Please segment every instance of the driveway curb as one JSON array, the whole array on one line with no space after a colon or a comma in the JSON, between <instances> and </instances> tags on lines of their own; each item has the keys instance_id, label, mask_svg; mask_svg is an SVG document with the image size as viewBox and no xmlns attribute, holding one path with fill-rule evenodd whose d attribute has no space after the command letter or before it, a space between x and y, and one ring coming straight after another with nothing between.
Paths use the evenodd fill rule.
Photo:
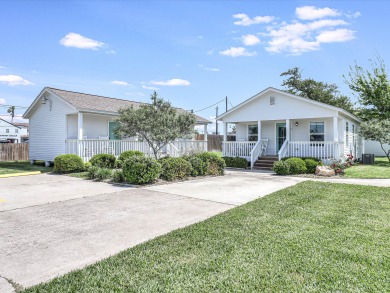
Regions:
<instances>
[{"instance_id":1,"label":"driveway curb","mask_svg":"<svg viewBox=\"0 0 390 293\"><path fill-rule=\"evenodd\" d=\"M41 174L41 171L34 171L30 172L16 173L0 175L0 178L4 178L15 177L21 176L36 175Z\"/></svg>"}]
</instances>

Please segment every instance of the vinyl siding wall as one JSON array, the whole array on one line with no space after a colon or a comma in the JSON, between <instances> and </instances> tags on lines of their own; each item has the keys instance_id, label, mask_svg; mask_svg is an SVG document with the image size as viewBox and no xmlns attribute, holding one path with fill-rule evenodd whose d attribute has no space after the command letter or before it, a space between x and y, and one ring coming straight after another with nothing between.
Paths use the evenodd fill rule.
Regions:
<instances>
[{"instance_id":1,"label":"vinyl siding wall","mask_svg":"<svg viewBox=\"0 0 390 293\"><path fill-rule=\"evenodd\" d=\"M75 110L64 102L53 96L47 93L44 95L51 100L51 111L50 108L50 101L43 105L39 100L35 106L29 120L29 160L36 160L53 161L57 155L65 153L66 125L66 115L75 111Z\"/></svg>"},{"instance_id":2,"label":"vinyl siding wall","mask_svg":"<svg viewBox=\"0 0 390 293\"><path fill-rule=\"evenodd\" d=\"M97 139L100 137L108 137L109 135L108 128L109 122L115 120L116 116L105 115L93 114L83 114L83 136L89 139ZM77 139L78 127L78 114L67 115L68 123L67 129L68 133L67 138L72 139Z\"/></svg>"}]
</instances>

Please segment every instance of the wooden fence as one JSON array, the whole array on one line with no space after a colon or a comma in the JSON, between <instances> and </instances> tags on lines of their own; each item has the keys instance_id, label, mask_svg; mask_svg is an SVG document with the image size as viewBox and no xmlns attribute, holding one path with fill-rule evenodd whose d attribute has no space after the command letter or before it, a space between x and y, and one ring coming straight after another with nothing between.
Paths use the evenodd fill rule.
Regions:
<instances>
[{"instance_id":1,"label":"wooden fence","mask_svg":"<svg viewBox=\"0 0 390 293\"><path fill-rule=\"evenodd\" d=\"M211 151L222 151L222 147L223 135L213 135L209 134L207 137L208 141L208 150ZM202 134L197 134L195 139L198 140L204 140L204 135Z\"/></svg>"},{"instance_id":2,"label":"wooden fence","mask_svg":"<svg viewBox=\"0 0 390 293\"><path fill-rule=\"evenodd\" d=\"M0 143L0 161L21 161L28 160L28 143Z\"/></svg>"}]
</instances>

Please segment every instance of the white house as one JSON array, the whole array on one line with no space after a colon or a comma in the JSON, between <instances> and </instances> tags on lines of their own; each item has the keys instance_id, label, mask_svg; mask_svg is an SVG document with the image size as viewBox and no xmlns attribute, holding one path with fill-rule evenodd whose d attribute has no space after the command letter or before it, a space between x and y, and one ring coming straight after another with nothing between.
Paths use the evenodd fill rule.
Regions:
<instances>
[{"instance_id":1,"label":"white house","mask_svg":"<svg viewBox=\"0 0 390 293\"><path fill-rule=\"evenodd\" d=\"M58 154L72 153L80 155L87 162L94 154L105 153L110 153L117 155L126 150L139 150L146 153L151 152L146 144L135 139L120 140L115 135L114 131L119 109L131 106L136 107L143 103L63 90L45 87L22 116L29 119L29 157L31 161L43 160L50 164ZM207 135L204 141L179 141L170 143L164 150L174 156L185 151L207 149ZM212 122L196 115L196 125L203 125L207 134L207 125ZM186 111L178 107L177 111Z\"/></svg>"},{"instance_id":2,"label":"white house","mask_svg":"<svg viewBox=\"0 0 390 293\"><path fill-rule=\"evenodd\" d=\"M298 96L273 88L267 88L228 111L218 117L224 124L223 156L238 156L245 157L250 160L252 168L260 156L276 157L280 159L284 157L316 157L324 160L338 158L344 154L352 154L360 158L362 151L362 141L357 134L360 123L358 118L343 109ZM227 141L227 132L228 124L235 124L236 133L234 141Z\"/></svg>"},{"instance_id":3,"label":"white house","mask_svg":"<svg viewBox=\"0 0 390 293\"><path fill-rule=\"evenodd\" d=\"M0 118L0 142L20 143L24 142L29 139L28 138L28 128L25 127L21 125L17 125Z\"/></svg>"}]
</instances>

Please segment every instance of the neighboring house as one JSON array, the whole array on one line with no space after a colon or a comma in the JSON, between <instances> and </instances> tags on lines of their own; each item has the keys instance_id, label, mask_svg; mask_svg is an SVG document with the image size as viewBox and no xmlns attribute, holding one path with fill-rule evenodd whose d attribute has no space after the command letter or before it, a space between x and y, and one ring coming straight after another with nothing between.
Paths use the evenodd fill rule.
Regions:
<instances>
[{"instance_id":1,"label":"neighboring house","mask_svg":"<svg viewBox=\"0 0 390 293\"><path fill-rule=\"evenodd\" d=\"M352 154L359 158L362 153L362 141L357 135L360 123L359 119L350 113L340 108L298 96L273 88L268 88L250 98L218 117L224 124L223 156L239 156L247 158L253 166L260 156L277 156L279 160L284 157L316 157L323 160L336 159L345 154ZM235 124L236 141L227 141L227 131L228 124Z\"/></svg>"},{"instance_id":2,"label":"neighboring house","mask_svg":"<svg viewBox=\"0 0 390 293\"><path fill-rule=\"evenodd\" d=\"M131 106L137 107L143 103L63 90L45 87L26 111L23 117L29 119L29 157L31 161L43 160L50 164L58 154L72 153L80 155L86 161L96 154L101 153L110 153L117 155L126 150L140 150L144 152L150 152L145 143L132 139L120 140L116 137L114 132L119 109ZM207 135L204 141L187 141L173 142L164 150L172 155L176 155L181 152L197 149L207 150ZM195 114L197 120L195 126L203 125L207 134L207 126L211 122ZM178 107L177 111L186 111Z\"/></svg>"},{"instance_id":3,"label":"neighboring house","mask_svg":"<svg viewBox=\"0 0 390 293\"><path fill-rule=\"evenodd\" d=\"M28 128L26 128L22 126L17 125L17 123L11 123L5 120L0 118L0 142L13 143L22 143L28 140Z\"/></svg>"}]
</instances>

